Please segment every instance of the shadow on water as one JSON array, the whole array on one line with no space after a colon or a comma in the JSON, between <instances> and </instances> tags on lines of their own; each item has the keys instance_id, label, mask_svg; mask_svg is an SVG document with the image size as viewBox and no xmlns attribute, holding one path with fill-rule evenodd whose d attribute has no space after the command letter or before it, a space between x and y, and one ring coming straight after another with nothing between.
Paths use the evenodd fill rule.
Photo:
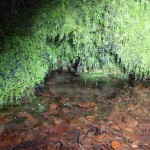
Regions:
<instances>
[{"instance_id":1,"label":"shadow on water","mask_svg":"<svg viewBox=\"0 0 150 150\"><path fill-rule=\"evenodd\" d=\"M55 95L55 101L59 102L59 99L63 99L61 98L64 97L68 99L66 103L71 106L75 105L71 103L76 103L77 108L79 103L95 102L97 103L97 107L99 110L99 114L102 114L98 117L103 117L110 114L113 110L114 104L111 100L113 101L114 97L115 99L119 93L124 87L128 83L124 80L118 80L114 79L94 81L86 81L80 78L77 74L65 72L53 72L49 78L48 76L43 87L42 88L37 90L37 96L39 92L40 93L48 93L51 95Z\"/></svg>"},{"instance_id":2,"label":"shadow on water","mask_svg":"<svg viewBox=\"0 0 150 150\"><path fill-rule=\"evenodd\" d=\"M64 93L67 95L74 96L78 95L82 95L81 99L84 99L84 97L90 97L93 95L102 96L107 97L110 93L115 92L115 90L123 89L126 84L127 86L127 81L123 80L112 79L106 80L108 79L96 81L89 81L81 79L80 76L76 75L77 74L72 74L65 72L57 73L59 72L54 72L51 76L46 79L44 88L49 90L50 92L51 90L59 93L60 95Z\"/></svg>"}]
</instances>

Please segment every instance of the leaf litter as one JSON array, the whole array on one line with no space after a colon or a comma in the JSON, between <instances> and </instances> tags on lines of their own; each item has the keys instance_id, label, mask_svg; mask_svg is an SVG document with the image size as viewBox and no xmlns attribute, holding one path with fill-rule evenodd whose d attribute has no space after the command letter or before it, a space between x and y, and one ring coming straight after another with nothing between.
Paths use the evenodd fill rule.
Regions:
<instances>
[{"instance_id":1,"label":"leaf litter","mask_svg":"<svg viewBox=\"0 0 150 150\"><path fill-rule=\"evenodd\" d=\"M28 106L28 110L24 109L19 111L9 112L6 116L1 111L0 124L0 150L7 150L12 149L17 150L55 150L129 150L133 149L142 150L149 150L150 148L150 86L146 87L139 83L133 87L123 85L123 88L113 87L110 91L110 85L107 93L107 87L102 87L106 85L101 85L101 87L85 85L80 84L78 80L74 79L72 84L71 76L65 75L64 81L55 80L52 77L47 79L43 88L37 89L36 94L45 105L45 110L36 114L29 110L29 104L32 110L32 103L23 104Z\"/></svg>"}]
</instances>

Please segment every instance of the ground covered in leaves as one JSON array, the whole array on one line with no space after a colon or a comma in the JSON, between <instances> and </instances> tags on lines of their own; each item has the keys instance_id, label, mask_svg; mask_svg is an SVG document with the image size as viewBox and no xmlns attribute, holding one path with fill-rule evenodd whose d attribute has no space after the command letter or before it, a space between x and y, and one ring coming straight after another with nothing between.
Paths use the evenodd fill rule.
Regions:
<instances>
[{"instance_id":1,"label":"ground covered in leaves","mask_svg":"<svg viewBox=\"0 0 150 150\"><path fill-rule=\"evenodd\" d=\"M0 150L130 150L134 149L141 150L150 150L150 86L143 86L140 82L133 87L128 86L126 83L121 84L117 82L113 85L101 83L96 83L96 85L90 84L90 86L85 82L84 84L75 77L62 74L61 75L55 74L54 76L47 79L43 87L40 87L35 91L38 98L36 101L31 103L25 98L27 102L20 108L7 108L5 113L2 109L0 115Z\"/></svg>"}]
</instances>

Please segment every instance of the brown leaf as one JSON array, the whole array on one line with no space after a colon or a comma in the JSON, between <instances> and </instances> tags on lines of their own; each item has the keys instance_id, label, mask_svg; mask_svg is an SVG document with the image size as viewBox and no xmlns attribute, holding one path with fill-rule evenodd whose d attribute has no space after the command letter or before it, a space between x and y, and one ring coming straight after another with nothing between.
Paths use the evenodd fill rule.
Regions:
<instances>
[{"instance_id":1,"label":"brown leaf","mask_svg":"<svg viewBox=\"0 0 150 150\"><path fill-rule=\"evenodd\" d=\"M91 107L93 107L97 106L97 103L95 102L91 102Z\"/></svg>"},{"instance_id":2,"label":"brown leaf","mask_svg":"<svg viewBox=\"0 0 150 150\"><path fill-rule=\"evenodd\" d=\"M20 118L25 118L23 117L27 118L25 121L25 125L27 126L31 126L31 127L35 126L38 122L32 115L26 112L21 112L17 114L17 117Z\"/></svg>"},{"instance_id":3,"label":"brown leaf","mask_svg":"<svg viewBox=\"0 0 150 150\"><path fill-rule=\"evenodd\" d=\"M92 137L92 143L97 143L103 141L103 138L107 135L104 134L102 135L97 135Z\"/></svg>"},{"instance_id":4,"label":"brown leaf","mask_svg":"<svg viewBox=\"0 0 150 150\"><path fill-rule=\"evenodd\" d=\"M69 99L65 97L61 97L59 102L64 105Z\"/></svg>"},{"instance_id":5,"label":"brown leaf","mask_svg":"<svg viewBox=\"0 0 150 150\"><path fill-rule=\"evenodd\" d=\"M88 145L90 148L91 144L91 138L84 138L86 139L82 140L81 144L83 145L87 145L86 146Z\"/></svg>"},{"instance_id":6,"label":"brown leaf","mask_svg":"<svg viewBox=\"0 0 150 150\"><path fill-rule=\"evenodd\" d=\"M79 121L85 125L90 125L90 123L85 117L81 117L80 116Z\"/></svg>"},{"instance_id":7,"label":"brown leaf","mask_svg":"<svg viewBox=\"0 0 150 150\"><path fill-rule=\"evenodd\" d=\"M144 145L150 145L150 139L149 141L150 137L150 134L143 134L137 139L140 139L140 142Z\"/></svg>"},{"instance_id":8,"label":"brown leaf","mask_svg":"<svg viewBox=\"0 0 150 150\"><path fill-rule=\"evenodd\" d=\"M70 125L74 125L78 124L78 119L74 119L70 120Z\"/></svg>"},{"instance_id":9,"label":"brown leaf","mask_svg":"<svg viewBox=\"0 0 150 150\"><path fill-rule=\"evenodd\" d=\"M48 137L49 141L52 142L59 142L60 141L60 137L55 135Z\"/></svg>"},{"instance_id":10,"label":"brown leaf","mask_svg":"<svg viewBox=\"0 0 150 150\"><path fill-rule=\"evenodd\" d=\"M132 117L128 115L127 117L122 120L129 126L134 127L132 126L136 127L138 125L138 121Z\"/></svg>"},{"instance_id":11,"label":"brown leaf","mask_svg":"<svg viewBox=\"0 0 150 150\"><path fill-rule=\"evenodd\" d=\"M116 125L122 130L124 130L128 127L125 125L126 124L121 121L116 121Z\"/></svg>"},{"instance_id":12,"label":"brown leaf","mask_svg":"<svg viewBox=\"0 0 150 150\"><path fill-rule=\"evenodd\" d=\"M144 108L140 108L142 107L138 108L133 112L136 114L142 116L144 113Z\"/></svg>"},{"instance_id":13,"label":"brown leaf","mask_svg":"<svg viewBox=\"0 0 150 150\"><path fill-rule=\"evenodd\" d=\"M33 141L34 137L33 133L29 133L25 135L24 134L23 141L27 142L25 141Z\"/></svg>"},{"instance_id":14,"label":"brown leaf","mask_svg":"<svg viewBox=\"0 0 150 150\"><path fill-rule=\"evenodd\" d=\"M116 129L114 130L120 131L120 129L117 125L113 125L112 128L112 129Z\"/></svg>"},{"instance_id":15,"label":"brown leaf","mask_svg":"<svg viewBox=\"0 0 150 150\"><path fill-rule=\"evenodd\" d=\"M65 120L63 119L54 117L53 119L55 120L53 120L56 125L60 124L65 123Z\"/></svg>"},{"instance_id":16,"label":"brown leaf","mask_svg":"<svg viewBox=\"0 0 150 150\"><path fill-rule=\"evenodd\" d=\"M81 102L80 101L79 106L85 108L89 108L91 106L90 102Z\"/></svg>"},{"instance_id":17,"label":"brown leaf","mask_svg":"<svg viewBox=\"0 0 150 150\"><path fill-rule=\"evenodd\" d=\"M139 129L143 131L145 133L150 134L150 122L145 122L147 121L140 123L138 127L139 127Z\"/></svg>"},{"instance_id":18,"label":"brown leaf","mask_svg":"<svg viewBox=\"0 0 150 150\"><path fill-rule=\"evenodd\" d=\"M68 112L65 116L65 119L68 120L72 120L75 116L72 112Z\"/></svg>"},{"instance_id":19,"label":"brown leaf","mask_svg":"<svg viewBox=\"0 0 150 150\"><path fill-rule=\"evenodd\" d=\"M118 150L130 150L131 149L127 144L121 143L120 142L120 146L115 149Z\"/></svg>"},{"instance_id":20,"label":"brown leaf","mask_svg":"<svg viewBox=\"0 0 150 150\"><path fill-rule=\"evenodd\" d=\"M70 129L69 128L67 124L63 123L56 125L55 128L55 133L60 134L66 133L64 132Z\"/></svg>"},{"instance_id":21,"label":"brown leaf","mask_svg":"<svg viewBox=\"0 0 150 150\"><path fill-rule=\"evenodd\" d=\"M61 143L56 143L55 145L53 144L48 143L47 145L47 149L45 150L57 150L61 149Z\"/></svg>"},{"instance_id":22,"label":"brown leaf","mask_svg":"<svg viewBox=\"0 0 150 150\"><path fill-rule=\"evenodd\" d=\"M83 109L82 108L78 108L75 113L77 117L80 117L83 113Z\"/></svg>"},{"instance_id":23,"label":"brown leaf","mask_svg":"<svg viewBox=\"0 0 150 150\"><path fill-rule=\"evenodd\" d=\"M122 116L120 112L113 112L110 117L112 118L112 120L118 121L122 121Z\"/></svg>"},{"instance_id":24,"label":"brown leaf","mask_svg":"<svg viewBox=\"0 0 150 150\"><path fill-rule=\"evenodd\" d=\"M94 122L95 121L95 117L93 116L87 116L86 119L90 122Z\"/></svg>"},{"instance_id":25,"label":"brown leaf","mask_svg":"<svg viewBox=\"0 0 150 150\"><path fill-rule=\"evenodd\" d=\"M58 103L53 103L49 105L49 108L52 110L56 110L58 107L59 106Z\"/></svg>"},{"instance_id":26,"label":"brown leaf","mask_svg":"<svg viewBox=\"0 0 150 150\"><path fill-rule=\"evenodd\" d=\"M94 113L93 116L95 117L97 117L101 114L97 113Z\"/></svg>"},{"instance_id":27,"label":"brown leaf","mask_svg":"<svg viewBox=\"0 0 150 150\"><path fill-rule=\"evenodd\" d=\"M119 146L120 148L120 143L117 141L113 141L112 140L111 145L113 148L114 149L116 150Z\"/></svg>"},{"instance_id":28,"label":"brown leaf","mask_svg":"<svg viewBox=\"0 0 150 150\"><path fill-rule=\"evenodd\" d=\"M22 139L18 137L17 138L13 138L12 141L13 146L19 145L22 141Z\"/></svg>"},{"instance_id":29,"label":"brown leaf","mask_svg":"<svg viewBox=\"0 0 150 150\"><path fill-rule=\"evenodd\" d=\"M124 129L129 132L134 132L133 129L132 129L128 127Z\"/></svg>"},{"instance_id":30,"label":"brown leaf","mask_svg":"<svg viewBox=\"0 0 150 150\"><path fill-rule=\"evenodd\" d=\"M47 97L43 99L44 102L48 102L49 101L49 97Z\"/></svg>"},{"instance_id":31,"label":"brown leaf","mask_svg":"<svg viewBox=\"0 0 150 150\"><path fill-rule=\"evenodd\" d=\"M60 140L60 141L65 148L69 148L70 149L75 147L75 145L65 140Z\"/></svg>"},{"instance_id":32,"label":"brown leaf","mask_svg":"<svg viewBox=\"0 0 150 150\"><path fill-rule=\"evenodd\" d=\"M133 132L131 132L124 130L123 133L123 137L131 141L133 141L139 138L140 137Z\"/></svg>"},{"instance_id":33,"label":"brown leaf","mask_svg":"<svg viewBox=\"0 0 150 150\"><path fill-rule=\"evenodd\" d=\"M134 140L131 145L133 147L131 148L136 148L137 149L138 148L140 144L140 140Z\"/></svg>"},{"instance_id":34,"label":"brown leaf","mask_svg":"<svg viewBox=\"0 0 150 150\"><path fill-rule=\"evenodd\" d=\"M10 145L11 141L10 140L6 140L1 142L0 143L0 148L8 148Z\"/></svg>"},{"instance_id":35,"label":"brown leaf","mask_svg":"<svg viewBox=\"0 0 150 150\"><path fill-rule=\"evenodd\" d=\"M134 111L141 106L137 105L129 104L128 108L128 110L133 111Z\"/></svg>"},{"instance_id":36,"label":"brown leaf","mask_svg":"<svg viewBox=\"0 0 150 150\"><path fill-rule=\"evenodd\" d=\"M68 108L62 108L62 112L65 114L69 113L70 111L70 109Z\"/></svg>"}]
</instances>

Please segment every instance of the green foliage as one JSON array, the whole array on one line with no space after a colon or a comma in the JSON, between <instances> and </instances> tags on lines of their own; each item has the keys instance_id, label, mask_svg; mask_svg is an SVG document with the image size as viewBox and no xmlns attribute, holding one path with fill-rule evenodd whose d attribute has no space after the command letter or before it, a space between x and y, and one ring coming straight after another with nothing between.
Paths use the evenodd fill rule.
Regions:
<instances>
[{"instance_id":1,"label":"green foliage","mask_svg":"<svg viewBox=\"0 0 150 150\"><path fill-rule=\"evenodd\" d=\"M2 106L2 104L11 103L20 103L17 99L21 98L22 93L28 88L32 88L36 85L34 84L39 84L43 79L45 77L46 73L48 70L49 64L44 57L41 57L46 53L39 48L38 49L38 45L34 45L36 44L28 37L20 38L16 36L17 37L10 37L5 39L5 52L0 55L0 78L1 82L0 83L0 102Z\"/></svg>"},{"instance_id":2,"label":"green foliage","mask_svg":"<svg viewBox=\"0 0 150 150\"><path fill-rule=\"evenodd\" d=\"M127 80L127 75L121 67L117 64L115 64L115 57L108 54L105 57L105 65L104 63L101 69L94 69L93 71L89 71L82 73L81 72L81 77L86 80L101 81L105 81L106 79L108 80L112 80L111 78L113 77L117 79L117 78L120 79L124 79L126 78Z\"/></svg>"},{"instance_id":3,"label":"green foliage","mask_svg":"<svg viewBox=\"0 0 150 150\"><path fill-rule=\"evenodd\" d=\"M51 0L43 0L41 4L28 8L18 9L18 14L15 16L15 20L8 22L6 27L0 30L1 34L0 36L3 40L2 52L0 55L0 105L9 104L7 103L16 104L21 103L20 99L26 89L33 88L36 84L40 84L48 71L50 70L69 65L71 61L74 62L79 56L81 59L81 63L84 71L103 70L107 73L107 68L112 68L116 69L117 64L129 72L134 72L138 75L143 76L148 76L150 73L150 33L149 35L150 27L150 2L146 0L141 1L137 0L129 1L131 0L104 0L100 1L96 0L77 1L63 0L49 1Z\"/></svg>"},{"instance_id":4,"label":"green foliage","mask_svg":"<svg viewBox=\"0 0 150 150\"><path fill-rule=\"evenodd\" d=\"M129 72L135 72L136 77L137 76L145 77L149 75L150 75L150 3L148 0L144 0L140 1L139 0L135 1L128 0L124 1L125 0L120 0L117 2L113 1L108 5L110 6L106 16L105 25L105 42L106 44L111 43L111 49L112 53L117 54L118 61L121 61L122 66ZM109 32L109 38L107 39L106 35L108 34Z\"/></svg>"}]
</instances>

